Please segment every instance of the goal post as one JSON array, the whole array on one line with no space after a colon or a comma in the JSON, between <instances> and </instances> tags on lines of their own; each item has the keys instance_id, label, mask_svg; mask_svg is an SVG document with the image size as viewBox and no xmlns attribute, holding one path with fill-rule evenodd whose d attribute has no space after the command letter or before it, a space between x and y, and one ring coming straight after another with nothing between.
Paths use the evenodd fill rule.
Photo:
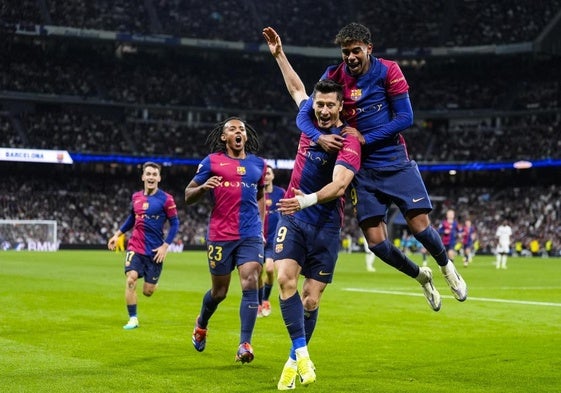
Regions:
<instances>
[{"instance_id":1,"label":"goal post","mask_svg":"<svg viewBox=\"0 0 561 393\"><path fill-rule=\"evenodd\" d=\"M5 219L0 219L0 250L33 251L58 251L60 243L57 236L57 224L56 220L27 220Z\"/></svg>"}]
</instances>

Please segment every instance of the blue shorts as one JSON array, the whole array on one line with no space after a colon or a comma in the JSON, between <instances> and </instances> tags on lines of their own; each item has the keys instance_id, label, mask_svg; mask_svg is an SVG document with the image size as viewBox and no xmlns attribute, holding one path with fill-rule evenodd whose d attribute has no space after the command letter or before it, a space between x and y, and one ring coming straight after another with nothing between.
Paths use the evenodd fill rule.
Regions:
<instances>
[{"instance_id":1,"label":"blue shorts","mask_svg":"<svg viewBox=\"0 0 561 393\"><path fill-rule=\"evenodd\" d=\"M430 212L433 208L424 183L415 161L410 161L405 167L373 168L361 168L352 181L351 198L359 223L369 218L383 216L385 221L390 205L394 202L405 217L408 210L421 209Z\"/></svg>"},{"instance_id":2,"label":"blue shorts","mask_svg":"<svg viewBox=\"0 0 561 393\"><path fill-rule=\"evenodd\" d=\"M132 251L127 251L125 257L125 264L124 262L125 274L133 270L137 272L139 278L144 277L145 282L153 284L157 284L163 268L163 263L156 263L151 256L139 254Z\"/></svg>"},{"instance_id":3,"label":"blue shorts","mask_svg":"<svg viewBox=\"0 0 561 393\"><path fill-rule=\"evenodd\" d=\"M207 254L210 273L216 275L229 275L236 267L248 262L258 262L263 265L264 255L263 239L255 237L229 241L207 242Z\"/></svg>"},{"instance_id":4,"label":"blue shorts","mask_svg":"<svg viewBox=\"0 0 561 393\"><path fill-rule=\"evenodd\" d=\"M274 260L291 259L295 260L302 268L301 273L304 277L309 278L325 283L332 283L333 276L340 246L340 229L338 228L315 226L296 219L292 216L288 215L283 215L279 221L277 228L277 236L275 240L275 251Z\"/></svg>"}]
</instances>

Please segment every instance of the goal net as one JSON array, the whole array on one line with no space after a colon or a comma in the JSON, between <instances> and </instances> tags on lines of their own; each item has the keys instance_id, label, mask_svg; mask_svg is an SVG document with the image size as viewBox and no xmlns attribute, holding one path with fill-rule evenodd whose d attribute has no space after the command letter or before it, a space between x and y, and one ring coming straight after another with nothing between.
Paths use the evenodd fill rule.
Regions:
<instances>
[{"instance_id":1,"label":"goal net","mask_svg":"<svg viewBox=\"0 0 561 393\"><path fill-rule=\"evenodd\" d=\"M54 220L0 220L0 250L15 250L20 251L24 250L33 251L57 251L60 244L57 237L57 222Z\"/></svg>"}]
</instances>

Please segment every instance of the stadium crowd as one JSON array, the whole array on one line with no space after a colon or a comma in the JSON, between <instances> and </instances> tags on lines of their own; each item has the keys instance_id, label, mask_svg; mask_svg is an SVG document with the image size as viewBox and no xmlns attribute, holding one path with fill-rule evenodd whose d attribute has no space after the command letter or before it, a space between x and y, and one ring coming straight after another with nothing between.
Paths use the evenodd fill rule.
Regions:
<instances>
[{"instance_id":1,"label":"stadium crowd","mask_svg":"<svg viewBox=\"0 0 561 393\"><path fill-rule=\"evenodd\" d=\"M105 245L109 237L126 216L131 193L141 188L138 170L134 165L122 173L119 165L108 168L99 167L96 173L85 173L63 168L44 168L42 163L38 169L28 165L25 169L19 164L12 164L20 168L4 177L4 191L0 196L0 216L7 219L29 219L58 220L58 238L64 245ZM479 244L479 252L492 253L496 244L495 231L504 218L509 219L513 228L513 242L520 242L525 248L529 248L529 243L535 239L544 247L548 239L552 244L551 253L559 253L561 249L561 186L557 185L509 187L428 187L434 198L434 209L431 215L433 225L437 226L448 208L455 209L460 220L470 218L477 229ZM183 202L183 191L187 181L194 173L194 168L164 167L162 185L172 194L178 204L181 224L177 240L185 245L203 245L210 204L206 203L187 207ZM356 240L360 232L349 206L342 238L349 234ZM289 171L278 171L277 184L286 187ZM29 195L41 195L34 198ZM401 233L397 229L396 237Z\"/></svg>"},{"instance_id":2,"label":"stadium crowd","mask_svg":"<svg viewBox=\"0 0 561 393\"><path fill-rule=\"evenodd\" d=\"M208 152L204 144L210 125L230 114L239 114L259 129L264 147L261 153L265 158L293 158L299 134L293 122L296 110L270 57L256 51L250 53L185 50L169 47L139 47L130 53L119 52L119 43L57 39L38 39L3 33L0 62L0 146L21 148L62 149L75 153L150 155L201 158ZM269 24L279 27L286 45L333 48L334 27L355 19L372 27L375 49L520 43L535 40L561 8L560 0L533 3L524 1L434 1L417 8L412 0L380 1L377 7L358 1L322 3L322 12L331 18L317 18L317 11L294 0L278 3L232 0L215 3L174 0L147 0L139 4L130 0L89 2L84 0L5 0L0 7L0 28L17 23L27 25L41 24L145 34L168 34L184 37L262 43L261 29ZM402 61L417 121L404 135L411 157L422 163L561 159L561 66L559 58L535 59L531 56L505 55ZM0 203L2 219L56 219L59 223L59 239L65 244L104 244L120 221L131 192L140 186L136 167L91 164L66 168L31 169L19 164L5 164L7 171ZM480 233L480 249L492 252L495 226L505 217L511 219L516 239L525 243L536 236L542 244L549 239L559 249L559 189L552 175L533 172L532 181L511 191L513 174L501 172L511 183L496 182L497 175L462 174L454 181L446 174L424 173L431 194L444 196L431 216L436 225L447 207L454 207L460 215L471 218ZM185 244L202 244L209 206L202 204L181 210L180 241ZM312 86L322 69L336 60L295 55L293 63L307 86ZM195 168L165 167L163 185L181 202L184 188ZM358 235L355 221L349 213L344 234ZM289 171L279 171L279 185L286 186ZM244 21L231 29L231 20ZM408 29L393 29L396 22ZM32 192L42 198L29 198Z\"/></svg>"},{"instance_id":3,"label":"stadium crowd","mask_svg":"<svg viewBox=\"0 0 561 393\"><path fill-rule=\"evenodd\" d=\"M425 2L421 5L411 0L379 0L374 8L367 2L356 0L346 1L344 5L336 1L323 1L319 16L317 7L309 7L299 0L286 0L282 2L256 2L249 0L231 0L216 2L200 0L147 0L140 2L129 0L108 1L66 0L4 0L0 9L0 20L6 23L17 23L53 25L144 34L166 34L180 37L261 43L261 28L268 25L278 26L286 44L305 46L330 47L333 41L333 26L340 26L351 20L370 25L378 48L406 48L440 46L465 46L512 43L530 41L538 36L561 8L561 1L555 0L532 2L521 0L506 1L494 0L484 1L476 0L462 1L458 0ZM230 21L239 21L233 29ZM395 30L396 25L405 27Z\"/></svg>"}]
</instances>

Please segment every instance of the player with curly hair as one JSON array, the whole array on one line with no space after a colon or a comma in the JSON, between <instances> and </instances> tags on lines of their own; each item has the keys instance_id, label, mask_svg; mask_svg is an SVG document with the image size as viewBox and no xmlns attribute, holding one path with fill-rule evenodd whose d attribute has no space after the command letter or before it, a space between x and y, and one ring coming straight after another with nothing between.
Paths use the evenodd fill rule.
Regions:
<instances>
[{"instance_id":1,"label":"player with curly hair","mask_svg":"<svg viewBox=\"0 0 561 393\"><path fill-rule=\"evenodd\" d=\"M261 146L255 129L238 117L231 117L216 125L206 139L211 153L202 160L194 177L185 189L185 202L189 205L196 203L207 193L213 202L206 238L209 270L211 275L212 287L204 295L200 312L196 320L191 342L199 353L205 349L208 323L218 306L226 297L230 283L232 271L237 268L240 278L242 297L239 311L241 320L240 341L235 360L248 363L255 359L251 342L258 311L258 280L261 273L264 255L263 236L263 224L265 208L264 183L266 168L265 160L255 155Z\"/></svg>"}]
</instances>

